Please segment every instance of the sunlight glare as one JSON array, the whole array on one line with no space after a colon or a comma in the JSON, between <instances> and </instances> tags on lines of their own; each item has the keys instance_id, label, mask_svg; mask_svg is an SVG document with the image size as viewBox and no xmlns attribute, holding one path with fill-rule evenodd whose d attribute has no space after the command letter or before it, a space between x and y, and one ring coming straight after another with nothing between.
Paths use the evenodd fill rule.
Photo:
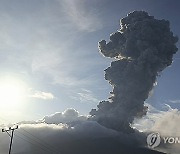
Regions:
<instances>
[{"instance_id":1,"label":"sunlight glare","mask_svg":"<svg viewBox=\"0 0 180 154\"><path fill-rule=\"evenodd\" d=\"M5 79L1 79L0 82L0 102L1 108L4 107L14 107L20 105L22 103L23 99L25 96L25 84L21 81L17 79L11 79L13 78L7 79L7 78Z\"/></svg>"}]
</instances>

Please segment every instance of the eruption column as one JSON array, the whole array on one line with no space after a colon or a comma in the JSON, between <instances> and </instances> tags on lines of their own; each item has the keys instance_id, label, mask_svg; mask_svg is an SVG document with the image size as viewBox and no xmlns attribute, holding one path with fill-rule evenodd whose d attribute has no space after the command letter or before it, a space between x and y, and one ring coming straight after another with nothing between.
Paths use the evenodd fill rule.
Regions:
<instances>
[{"instance_id":1,"label":"eruption column","mask_svg":"<svg viewBox=\"0 0 180 154\"><path fill-rule=\"evenodd\" d=\"M144 102L148 97L149 93L152 89L156 81L158 74L172 63L173 54L175 54L178 50L175 44L178 40L173 34L170 30L170 26L169 21L165 20L158 20L151 16L145 11L135 11L128 14L126 18L121 19L120 24L120 30L110 35L110 42L107 43L103 40L99 42L99 51L106 57L114 58L114 61L111 62L111 66L105 70L105 79L109 81L113 88L109 101L101 101L97 107L99 109L92 109L90 113L93 119L102 125L109 128L128 133L133 132L133 129L129 126L133 121L135 117L141 117L146 114L147 110L147 106L144 106Z\"/></svg>"}]
</instances>

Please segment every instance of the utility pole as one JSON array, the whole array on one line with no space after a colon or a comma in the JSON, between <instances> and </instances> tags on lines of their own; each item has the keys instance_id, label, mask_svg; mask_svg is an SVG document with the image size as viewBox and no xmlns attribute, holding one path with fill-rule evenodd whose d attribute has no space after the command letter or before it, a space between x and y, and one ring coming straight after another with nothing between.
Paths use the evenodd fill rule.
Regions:
<instances>
[{"instance_id":1,"label":"utility pole","mask_svg":"<svg viewBox=\"0 0 180 154\"><path fill-rule=\"evenodd\" d=\"M14 133L15 130L18 129L18 125L14 126L16 127L11 127L2 129L2 132L6 132L10 137L10 141L9 150L9 154L11 154L12 145ZM9 134L9 132L10 132L10 133Z\"/></svg>"}]
</instances>

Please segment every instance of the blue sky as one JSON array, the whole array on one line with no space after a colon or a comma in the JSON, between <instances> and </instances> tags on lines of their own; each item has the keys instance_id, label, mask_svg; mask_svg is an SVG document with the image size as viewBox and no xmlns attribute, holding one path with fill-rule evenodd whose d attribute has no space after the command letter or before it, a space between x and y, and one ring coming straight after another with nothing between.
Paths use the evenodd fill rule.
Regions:
<instances>
[{"instance_id":1,"label":"blue sky","mask_svg":"<svg viewBox=\"0 0 180 154\"><path fill-rule=\"evenodd\" d=\"M174 34L180 36L180 21L179 16L180 12L179 8L180 4L178 0L109 0L83 0L30 0L0 0L0 81L4 81L4 78L8 78L8 81L14 80L24 85L25 92L23 102L15 107L10 107L11 105L6 104L1 100L1 117L10 121L29 120L33 120L41 118L45 115L51 114L55 112L61 112L68 108L75 108L82 114L88 114L91 108L95 108L99 101L107 99L112 88L104 78L104 70L110 65L111 59L105 58L98 52L97 43L102 39L109 40L109 35L119 29L119 20L128 13L137 10L144 10L159 19L166 19L170 21L172 30ZM180 82L180 53L176 53L172 66L163 71L158 79L158 83L147 102L159 109L163 109L164 104L168 104L174 108L180 109L180 92L179 88ZM179 48L179 41L177 45Z\"/></svg>"}]
</instances>

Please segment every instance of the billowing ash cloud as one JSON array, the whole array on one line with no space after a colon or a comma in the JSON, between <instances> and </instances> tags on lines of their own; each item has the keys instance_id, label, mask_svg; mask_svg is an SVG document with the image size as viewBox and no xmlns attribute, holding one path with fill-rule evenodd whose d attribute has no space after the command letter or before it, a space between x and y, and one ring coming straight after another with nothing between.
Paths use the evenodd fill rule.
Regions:
<instances>
[{"instance_id":1,"label":"billowing ash cloud","mask_svg":"<svg viewBox=\"0 0 180 154\"><path fill-rule=\"evenodd\" d=\"M146 136L142 133L137 132L130 134L125 134L105 127L99 124L95 121L84 120L84 119L79 120L77 115L77 111L73 109L69 109L59 114L53 114L57 116L50 115L54 118L49 118L47 122L51 124L47 124L45 120L42 124L41 120L34 122L23 122L19 123L19 129L15 130L14 134L12 150L13 154L17 153L40 154L101 154L115 154L119 153L130 154L163 154L159 152L145 148L146 142ZM5 154L8 152L9 144L9 136L5 133L0 133L0 154ZM73 119L77 122L65 120L67 117L71 117L75 114L77 116ZM63 119L61 115L65 114ZM0 129L3 128L0 124ZM62 119L60 120L54 120L56 119Z\"/></svg>"},{"instance_id":2,"label":"billowing ash cloud","mask_svg":"<svg viewBox=\"0 0 180 154\"><path fill-rule=\"evenodd\" d=\"M149 93L152 89L157 77L159 73L172 63L173 54L175 54L178 50L175 44L178 40L173 34L170 30L170 26L169 21L163 20L158 20L151 16L147 12L141 11L134 11L121 20L120 26L120 30L110 35L110 42L106 43L105 39L99 42L99 49L102 54L107 57L113 58L117 59L112 62L110 67L105 70L105 79L113 86L113 90L109 101L103 101L99 103L97 110L93 109L90 113L93 119L97 120L97 122L106 127L109 128L124 132L129 133L134 131L130 126L133 121L135 117L141 117L146 114L148 108L144 105L144 101L148 98Z\"/></svg>"}]
</instances>

